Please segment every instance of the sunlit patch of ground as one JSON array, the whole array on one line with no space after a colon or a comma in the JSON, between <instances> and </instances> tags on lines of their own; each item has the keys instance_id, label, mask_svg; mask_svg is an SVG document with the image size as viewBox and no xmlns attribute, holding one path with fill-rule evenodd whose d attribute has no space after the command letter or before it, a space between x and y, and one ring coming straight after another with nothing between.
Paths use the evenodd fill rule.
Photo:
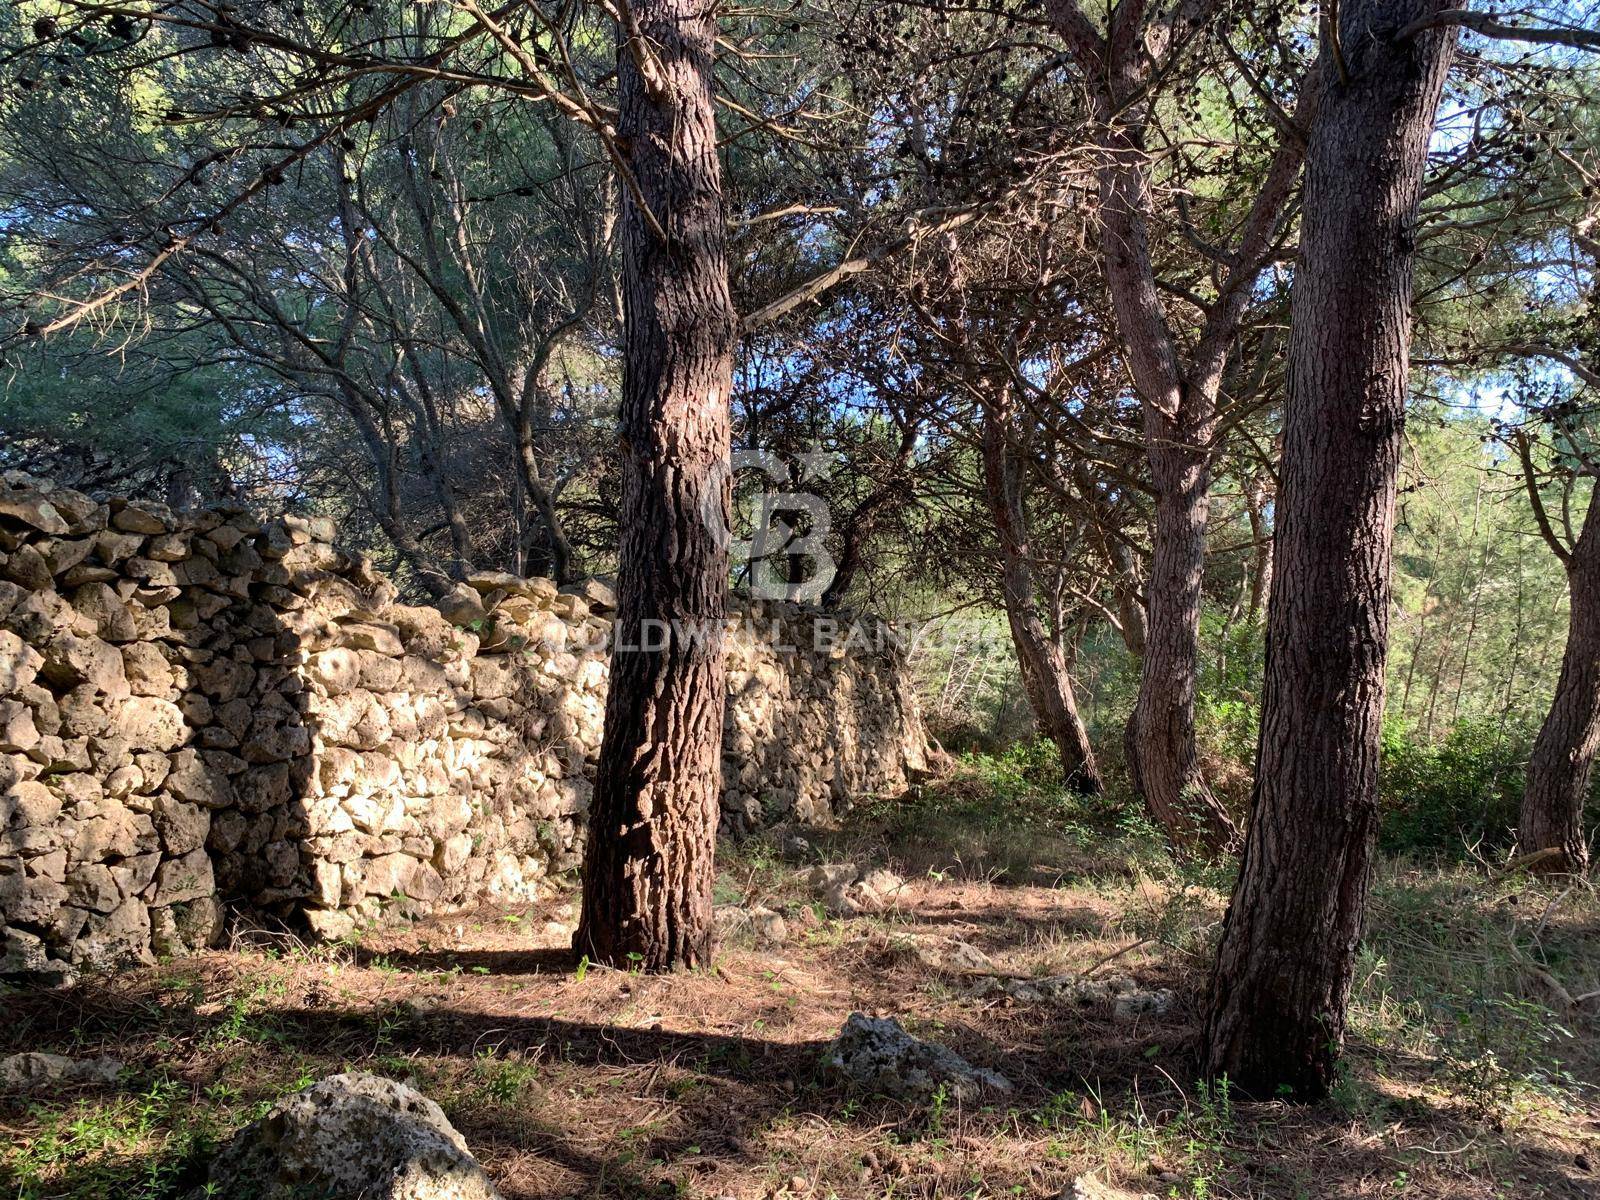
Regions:
<instances>
[{"instance_id":1,"label":"sunlit patch of ground","mask_svg":"<svg viewBox=\"0 0 1600 1200\"><path fill-rule=\"evenodd\" d=\"M1326 1105L1249 1104L1195 1084L1196 1005L1226 879L1176 869L1139 837L1057 801L961 777L906 805L863 810L842 830L797 841L784 832L725 850L717 899L783 911L791 934L782 946L726 945L713 970L653 979L573 964L564 947L573 896L557 891L533 908L444 916L345 946L312 948L274 937L53 993L8 995L0 1049L114 1054L130 1066L121 1088L0 1100L0 1175L9 1196L137 1198L181 1195L215 1139L311 1078L350 1067L412 1080L441 1104L509 1199L540 1197L1051 1197L1091 1169L1134 1192L1169 1197L1592 1197L1600 1194L1596 1000L1578 998L1600 986L1600 904L1589 889L1555 890L1481 874L1386 867L1359 976L1347 1076ZM989 1108L849 1095L819 1075L820 1049L853 1010L896 1015L909 1029L1013 1078L1017 1091ZM1013 1000L993 980L1065 975L1120 976L1179 996L1168 1014L1120 1021L1104 1005ZM910 881L889 912L829 917L804 882L813 861L846 859L892 866ZM919 948L955 939L982 951L994 965L974 971L931 968Z\"/></svg>"}]
</instances>

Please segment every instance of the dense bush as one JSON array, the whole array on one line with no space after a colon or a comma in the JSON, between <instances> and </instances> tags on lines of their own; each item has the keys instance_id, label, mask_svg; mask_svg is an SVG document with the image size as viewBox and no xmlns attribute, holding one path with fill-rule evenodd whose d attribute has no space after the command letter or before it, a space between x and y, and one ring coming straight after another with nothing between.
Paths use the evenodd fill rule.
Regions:
<instances>
[{"instance_id":1,"label":"dense bush","mask_svg":"<svg viewBox=\"0 0 1600 1200\"><path fill-rule=\"evenodd\" d=\"M1505 728L1491 721L1464 721L1455 726L1442 742L1427 743L1393 720L1383 730L1380 800L1382 808L1380 843L1387 851L1460 858L1471 846L1491 850L1503 849L1514 840L1531 736L1525 730Z\"/></svg>"}]
</instances>

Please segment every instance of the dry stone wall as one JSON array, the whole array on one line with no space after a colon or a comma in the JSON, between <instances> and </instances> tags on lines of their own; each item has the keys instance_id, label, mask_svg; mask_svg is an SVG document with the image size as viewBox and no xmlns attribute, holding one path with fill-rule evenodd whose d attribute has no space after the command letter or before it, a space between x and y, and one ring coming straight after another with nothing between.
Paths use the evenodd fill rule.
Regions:
<instances>
[{"instance_id":1,"label":"dry stone wall","mask_svg":"<svg viewBox=\"0 0 1600 1200\"><path fill-rule=\"evenodd\" d=\"M612 598L598 580L562 592L550 580L478 575L433 607L406 606L368 560L336 549L330 521L289 516L263 523L235 507L180 514L7 476L0 495L0 976L63 980L81 971L215 943L229 917L281 920L328 938L398 915L532 895L542 878L577 868L603 716ZM924 738L900 653L881 625L791 605L735 601L730 635L724 819L735 832L783 819L827 823L857 796L900 792L922 761Z\"/></svg>"}]
</instances>

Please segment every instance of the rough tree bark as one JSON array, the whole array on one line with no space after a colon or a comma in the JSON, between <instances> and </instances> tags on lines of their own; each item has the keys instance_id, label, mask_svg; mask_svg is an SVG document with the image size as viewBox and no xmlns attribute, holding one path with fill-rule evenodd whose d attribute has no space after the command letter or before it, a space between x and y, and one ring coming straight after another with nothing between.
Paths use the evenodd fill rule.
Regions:
<instances>
[{"instance_id":1,"label":"rough tree bark","mask_svg":"<svg viewBox=\"0 0 1600 1200\"><path fill-rule=\"evenodd\" d=\"M1589 855L1582 823L1594 761L1600 746L1600 500L1591 498L1579 536L1562 558L1567 571L1570 594L1569 630L1555 696L1531 753L1519 824L1519 850L1523 856L1547 850L1560 851L1529 864L1541 873L1582 872L1587 868Z\"/></svg>"},{"instance_id":2,"label":"rough tree bark","mask_svg":"<svg viewBox=\"0 0 1600 1200\"><path fill-rule=\"evenodd\" d=\"M714 837L718 817L725 694L723 629L728 562L731 355L739 327L729 294L712 85L716 10L693 0L643 0L632 5L633 27L619 29L619 144L630 172L623 232L624 374L621 428L623 486L617 620L604 728L586 847L582 912L573 947L597 962L652 971L709 964L713 938L712 903Z\"/></svg>"},{"instance_id":3,"label":"rough tree bark","mask_svg":"<svg viewBox=\"0 0 1600 1200\"><path fill-rule=\"evenodd\" d=\"M1039 730L1057 746L1067 787L1082 794L1097 795L1104 789L1086 730L1075 703L1066 663L1059 646L1051 639L1038 612L1019 457L1008 436L1009 406L1003 398L985 405L982 441L985 496L994 524L1001 554L1003 596L1022 681Z\"/></svg>"},{"instance_id":4,"label":"rough tree bark","mask_svg":"<svg viewBox=\"0 0 1600 1200\"><path fill-rule=\"evenodd\" d=\"M1346 0L1339 10L1337 41L1324 37L1322 94L1309 145L1299 259L1293 287L1290 365L1263 704L1253 811L1239 876L1224 926L1203 1035L1204 1070L1255 1095L1322 1096L1333 1082L1367 893L1377 818L1376 786L1390 603L1390 562L1400 444L1408 382L1414 228L1430 138L1455 35L1437 28L1400 40L1395 31L1446 6L1451 0Z\"/></svg>"},{"instance_id":5,"label":"rough tree bark","mask_svg":"<svg viewBox=\"0 0 1600 1200\"><path fill-rule=\"evenodd\" d=\"M1216 851L1235 841L1237 831L1231 817L1207 785L1200 766L1195 723L1203 576L1209 515L1210 457L1194 447L1211 433L1209 417L1203 431L1181 428L1148 405L1146 426L1159 425L1170 432L1149 432L1148 460L1155 489L1155 519L1148 576L1145 582L1145 629L1139 691L1124 735L1126 756L1132 785L1178 846Z\"/></svg>"}]
</instances>

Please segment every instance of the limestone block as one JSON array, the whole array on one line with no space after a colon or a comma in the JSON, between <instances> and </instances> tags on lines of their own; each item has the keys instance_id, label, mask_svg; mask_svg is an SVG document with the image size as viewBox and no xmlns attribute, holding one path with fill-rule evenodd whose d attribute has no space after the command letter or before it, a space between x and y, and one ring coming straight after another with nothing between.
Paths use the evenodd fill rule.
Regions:
<instances>
[{"instance_id":1,"label":"limestone block","mask_svg":"<svg viewBox=\"0 0 1600 1200\"><path fill-rule=\"evenodd\" d=\"M177 798L212 809L223 809L232 807L238 802L234 787L226 771L218 769L217 763L202 758L197 751L187 750L179 753L173 760L173 768L165 780L165 786Z\"/></svg>"},{"instance_id":2,"label":"limestone block","mask_svg":"<svg viewBox=\"0 0 1600 1200\"><path fill-rule=\"evenodd\" d=\"M212 820L210 811L200 805L180 799L168 793L157 795L153 819L164 848L169 855L182 856L205 845L210 831Z\"/></svg>"},{"instance_id":3,"label":"limestone block","mask_svg":"<svg viewBox=\"0 0 1600 1200\"><path fill-rule=\"evenodd\" d=\"M145 904L137 899L129 899L108 915L91 914L72 946L72 959L77 964L96 969L113 967L129 961L151 962L149 913Z\"/></svg>"},{"instance_id":4,"label":"limestone block","mask_svg":"<svg viewBox=\"0 0 1600 1200\"><path fill-rule=\"evenodd\" d=\"M329 696L339 696L353 689L361 682L362 664L357 651L346 647L334 647L311 655L307 660L304 669L307 678Z\"/></svg>"},{"instance_id":5,"label":"limestone block","mask_svg":"<svg viewBox=\"0 0 1600 1200\"><path fill-rule=\"evenodd\" d=\"M399 687L405 671L401 659L387 656L373 650L363 650L358 652L360 670L359 681L362 687L375 692L386 692Z\"/></svg>"},{"instance_id":6,"label":"limestone block","mask_svg":"<svg viewBox=\"0 0 1600 1200\"><path fill-rule=\"evenodd\" d=\"M176 750L188 737L188 728L181 710L174 704L167 700L145 695L136 695L120 701L113 718L115 731L135 749L162 751Z\"/></svg>"},{"instance_id":7,"label":"limestone block","mask_svg":"<svg viewBox=\"0 0 1600 1200\"><path fill-rule=\"evenodd\" d=\"M399 657L405 652L398 627L392 624L372 622L365 623L341 624L340 631L345 645L358 650L375 651L386 656Z\"/></svg>"},{"instance_id":8,"label":"limestone block","mask_svg":"<svg viewBox=\"0 0 1600 1200\"><path fill-rule=\"evenodd\" d=\"M19 700L0 700L0 753L30 752L40 743L41 735L35 724L33 711Z\"/></svg>"},{"instance_id":9,"label":"limestone block","mask_svg":"<svg viewBox=\"0 0 1600 1200\"><path fill-rule=\"evenodd\" d=\"M240 808L248 814L260 814L286 805L294 798L296 770L292 764L284 763L251 765L234 778L234 791Z\"/></svg>"},{"instance_id":10,"label":"limestone block","mask_svg":"<svg viewBox=\"0 0 1600 1200\"><path fill-rule=\"evenodd\" d=\"M158 954L171 955L186 953L218 944L223 932L223 907L214 896L205 896L188 902L150 909L152 947Z\"/></svg>"},{"instance_id":11,"label":"limestone block","mask_svg":"<svg viewBox=\"0 0 1600 1200\"><path fill-rule=\"evenodd\" d=\"M68 688L83 684L90 684L108 697L121 698L130 694L121 655L117 648L96 636L65 634L54 639L45 649L41 674L58 688Z\"/></svg>"},{"instance_id":12,"label":"limestone block","mask_svg":"<svg viewBox=\"0 0 1600 1200\"><path fill-rule=\"evenodd\" d=\"M153 851L111 864L110 871L122 896L137 895L144 892L154 880L162 858L159 852Z\"/></svg>"},{"instance_id":13,"label":"limestone block","mask_svg":"<svg viewBox=\"0 0 1600 1200\"><path fill-rule=\"evenodd\" d=\"M17 634L8 630L0 630L0 695L13 693L25 686L32 684L44 662L44 657L33 647L24 642Z\"/></svg>"},{"instance_id":14,"label":"limestone block","mask_svg":"<svg viewBox=\"0 0 1600 1200\"><path fill-rule=\"evenodd\" d=\"M153 823L147 815L134 812L115 799L107 798L92 817L74 823L69 831L68 858L71 863L95 863L130 857L155 848L157 840Z\"/></svg>"},{"instance_id":15,"label":"limestone block","mask_svg":"<svg viewBox=\"0 0 1600 1200\"><path fill-rule=\"evenodd\" d=\"M52 583L52 573L44 556L34 545L24 544L6 554L0 554L0 577L29 590L41 591L50 587Z\"/></svg>"},{"instance_id":16,"label":"limestone block","mask_svg":"<svg viewBox=\"0 0 1600 1200\"><path fill-rule=\"evenodd\" d=\"M143 507L130 504L111 514L110 523L112 528L119 531L148 535L164 534L169 527L165 519L152 507Z\"/></svg>"},{"instance_id":17,"label":"limestone block","mask_svg":"<svg viewBox=\"0 0 1600 1200\"><path fill-rule=\"evenodd\" d=\"M69 528L68 522L45 495L35 490L25 488L13 490L0 490L0 521L28 527L43 533L55 535L67 533Z\"/></svg>"},{"instance_id":18,"label":"limestone block","mask_svg":"<svg viewBox=\"0 0 1600 1200\"><path fill-rule=\"evenodd\" d=\"M83 863L69 870L66 877L65 887L67 902L95 913L110 914L121 904L123 897L109 868L101 863Z\"/></svg>"}]
</instances>

